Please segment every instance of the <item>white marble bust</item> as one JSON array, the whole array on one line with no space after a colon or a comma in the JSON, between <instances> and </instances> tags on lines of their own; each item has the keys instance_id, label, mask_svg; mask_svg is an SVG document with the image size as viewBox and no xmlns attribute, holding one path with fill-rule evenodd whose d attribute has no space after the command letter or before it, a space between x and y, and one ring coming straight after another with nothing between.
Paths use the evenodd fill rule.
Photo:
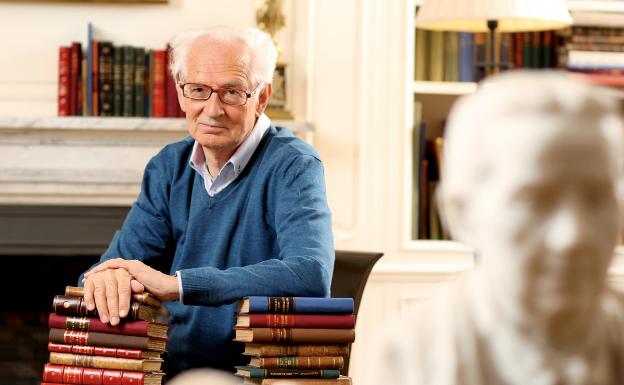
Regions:
<instances>
[{"instance_id":1,"label":"white marble bust","mask_svg":"<svg viewBox=\"0 0 624 385\"><path fill-rule=\"evenodd\" d=\"M480 259L477 267L443 293L414 312L415 318L391 326L398 330L380 346L368 348L382 352L380 357L371 357L370 383L426 385L591 385L624 384L624 300L607 285L606 274L621 230L624 201L624 141L620 105L600 90L564 74L515 72L485 82L475 94L462 98L454 107L448 121L440 200L449 228L454 238L474 247Z\"/></svg>"}]
</instances>

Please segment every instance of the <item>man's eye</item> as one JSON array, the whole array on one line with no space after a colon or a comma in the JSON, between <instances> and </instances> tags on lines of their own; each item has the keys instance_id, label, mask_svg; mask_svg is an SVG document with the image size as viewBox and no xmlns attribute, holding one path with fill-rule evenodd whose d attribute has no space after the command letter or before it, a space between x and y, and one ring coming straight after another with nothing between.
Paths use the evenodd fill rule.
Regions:
<instances>
[{"instance_id":1,"label":"man's eye","mask_svg":"<svg viewBox=\"0 0 624 385\"><path fill-rule=\"evenodd\" d=\"M224 92L226 95L230 95L234 96L235 95L239 95L239 91L235 89L225 89Z\"/></svg>"},{"instance_id":2,"label":"man's eye","mask_svg":"<svg viewBox=\"0 0 624 385\"><path fill-rule=\"evenodd\" d=\"M203 92L204 90L204 88L199 86L196 86L191 88L191 92L195 92L195 93L199 92Z\"/></svg>"}]
</instances>

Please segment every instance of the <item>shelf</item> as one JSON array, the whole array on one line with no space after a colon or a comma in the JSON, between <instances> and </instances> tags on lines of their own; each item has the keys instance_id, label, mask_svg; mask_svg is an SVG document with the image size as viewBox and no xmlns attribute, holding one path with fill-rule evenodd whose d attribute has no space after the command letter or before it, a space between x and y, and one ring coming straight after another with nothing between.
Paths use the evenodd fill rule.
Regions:
<instances>
[{"instance_id":1,"label":"shelf","mask_svg":"<svg viewBox=\"0 0 624 385\"><path fill-rule=\"evenodd\" d=\"M570 11L581 11L604 12L624 12L624 1L616 0L605 0L601 1L585 0L568 0L567 4Z\"/></svg>"},{"instance_id":2,"label":"shelf","mask_svg":"<svg viewBox=\"0 0 624 385\"><path fill-rule=\"evenodd\" d=\"M151 118L129 117L18 117L0 117L0 129L13 129L28 128L46 130L82 130L86 129L120 131L142 131L183 132L187 131L185 118ZM272 120L272 124L280 126L284 126L295 132L313 132L313 125L307 122L288 120Z\"/></svg>"},{"instance_id":3,"label":"shelf","mask_svg":"<svg viewBox=\"0 0 624 385\"><path fill-rule=\"evenodd\" d=\"M452 95L463 95L475 92L477 87L477 83L471 82L444 82L422 81L415 81L413 84L413 93L418 94L429 94Z\"/></svg>"}]
</instances>

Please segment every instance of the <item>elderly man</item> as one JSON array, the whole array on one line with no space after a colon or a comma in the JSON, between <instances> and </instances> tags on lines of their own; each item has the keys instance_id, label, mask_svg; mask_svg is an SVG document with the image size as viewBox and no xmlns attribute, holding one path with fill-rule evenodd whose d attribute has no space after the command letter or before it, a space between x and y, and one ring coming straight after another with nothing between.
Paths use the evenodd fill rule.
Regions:
<instances>
[{"instance_id":1,"label":"elderly man","mask_svg":"<svg viewBox=\"0 0 624 385\"><path fill-rule=\"evenodd\" d=\"M446 142L441 202L454 238L474 247L480 258L478 266L444 293L412 314L417 318L402 321L396 336L387 341L382 354L377 360L370 384L455 385L599 385L624 383L624 300L607 283L607 272L621 229L624 204L623 130L618 101L605 95L603 91L561 73L509 73L484 83L476 93L459 101L450 116Z\"/></svg>"},{"instance_id":2,"label":"elderly man","mask_svg":"<svg viewBox=\"0 0 624 385\"><path fill-rule=\"evenodd\" d=\"M130 293L147 290L168 303L170 329L165 364L168 377L192 367L210 367L229 370L241 362L242 345L232 342L236 300L249 295L328 296L334 258L330 213L327 205L323 169L319 156L311 147L291 134L287 129L273 126L263 112L271 95L271 81L276 59L275 48L268 35L257 29L219 28L185 33L174 39L171 69L178 86L178 98L186 118L191 137L165 147L146 166L140 195L99 263L84 275L84 296L89 308L97 308L102 321L115 325L128 314Z\"/></svg>"}]
</instances>

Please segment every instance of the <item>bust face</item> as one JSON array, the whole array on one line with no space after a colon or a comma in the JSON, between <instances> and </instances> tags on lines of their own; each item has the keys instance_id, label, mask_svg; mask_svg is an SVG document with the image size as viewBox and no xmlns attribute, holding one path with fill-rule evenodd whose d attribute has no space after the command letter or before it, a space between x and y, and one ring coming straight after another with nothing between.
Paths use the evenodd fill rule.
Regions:
<instances>
[{"instance_id":1,"label":"bust face","mask_svg":"<svg viewBox=\"0 0 624 385\"><path fill-rule=\"evenodd\" d=\"M514 131L514 138L495 147L493 171L468 199L467 216L473 229L474 245L480 253L490 289L494 287L505 295L511 294L529 314L545 315L573 313L595 299L603 288L605 275L617 240L619 207L617 202L607 144L597 130L587 129L531 130Z\"/></svg>"}]
</instances>

